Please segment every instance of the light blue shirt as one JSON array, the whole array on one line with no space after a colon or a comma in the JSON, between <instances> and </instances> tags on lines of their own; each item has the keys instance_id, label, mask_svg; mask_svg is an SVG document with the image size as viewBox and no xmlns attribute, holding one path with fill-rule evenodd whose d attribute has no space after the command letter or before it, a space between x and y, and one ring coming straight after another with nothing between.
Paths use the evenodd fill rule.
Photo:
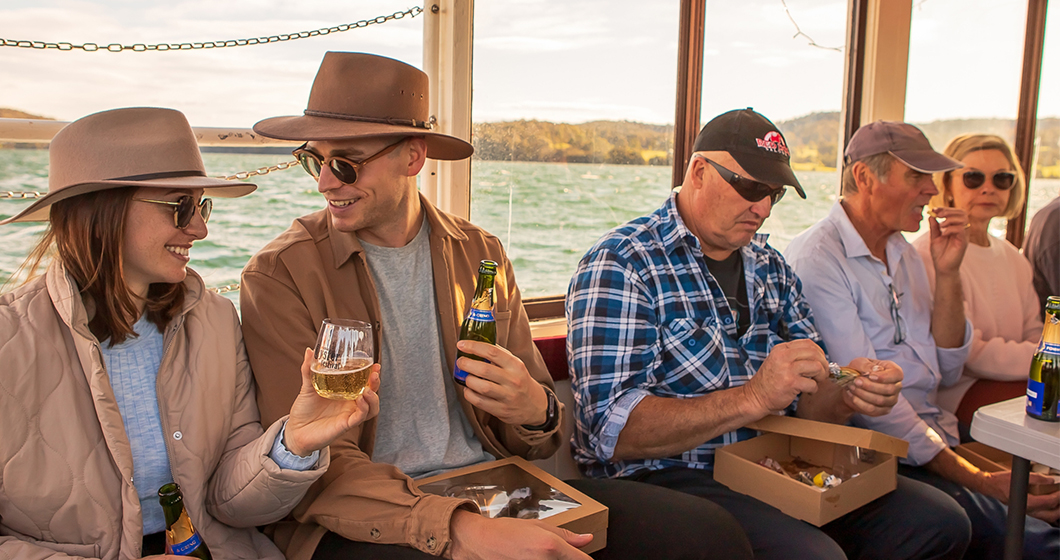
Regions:
<instances>
[{"instance_id":1,"label":"light blue shirt","mask_svg":"<svg viewBox=\"0 0 1060 560\"><path fill-rule=\"evenodd\" d=\"M881 417L855 416L854 424L907 440L910 444L906 463L923 466L945 448L959 444L956 417L935 404L939 386L949 386L958 381L971 348L972 328L966 319L964 343L960 348L938 348L931 333L933 299L924 264L913 247L897 232L888 239L886 247L887 265L873 255L847 215L841 203L837 201L825 218L795 238L784 253L802 282L803 294L809 303L829 354L838 363L845 364L858 357L894 361L904 370L903 386L899 400L890 413ZM898 311L904 336L902 343L895 344L896 324L892 316L892 300L889 288L892 283L901 303Z\"/></svg>"},{"instance_id":2,"label":"light blue shirt","mask_svg":"<svg viewBox=\"0 0 1060 560\"><path fill-rule=\"evenodd\" d=\"M145 314L132 328L140 336L131 336L122 343L112 346L106 340L99 345L133 454L133 481L138 493L143 519L144 535L165 530L165 522L157 493L161 486L173 481L160 417L156 386L157 373L163 353L163 337L154 324L148 321Z\"/></svg>"},{"instance_id":3,"label":"light blue shirt","mask_svg":"<svg viewBox=\"0 0 1060 560\"><path fill-rule=\"evenodd\" d=\"M138 336L129 337L123 343L112 346L105 341L99 345L130 445L133 462L133 480L141 506L144 535L165 530L165 520L158 498L158 489L163 485L174 481L164 438L158 403L156 380L163 352L163 337L154 324L148 321L145 313L133 327ZM282 443L285 425L274 441L270 456L281 468L304 471L315 465L319 457L319 451L314 451L308 458L291 454Z\"/></svg>"}]
</instances>

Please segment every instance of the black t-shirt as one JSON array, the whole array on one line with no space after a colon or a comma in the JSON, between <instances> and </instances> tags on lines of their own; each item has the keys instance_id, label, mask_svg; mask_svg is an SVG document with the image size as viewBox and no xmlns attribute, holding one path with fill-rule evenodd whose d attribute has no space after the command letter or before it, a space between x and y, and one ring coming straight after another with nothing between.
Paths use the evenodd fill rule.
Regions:
<instances>
[{"instance_id":1,"label":"black t-shirt","mask_svg":"<svg viewBox=\"0 0 1060 560\"><path fill-rule=\"evenodd\" d=\"M750 316L747 295L747 287L745 283L743 261L741 252L737 250L724 260L718 261L704 256L704 261L708 270L718 282L726 297L729 306L737 322L737 337L742 336L750 326Z\"/></svg>"}]
</instances>

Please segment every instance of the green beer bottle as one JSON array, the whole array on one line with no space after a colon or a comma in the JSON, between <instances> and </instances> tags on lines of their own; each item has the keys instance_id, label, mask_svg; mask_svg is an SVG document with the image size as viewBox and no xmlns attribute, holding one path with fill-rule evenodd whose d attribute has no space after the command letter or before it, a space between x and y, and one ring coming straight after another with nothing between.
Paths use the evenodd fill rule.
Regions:
<instances>
[{"instance_id":1,"label":"green beer bottle","mask_svg":"<svg viewBox=\"0 0 1060 560\"><path fill-rule=\"evenodd\" d=\"M462 324L460 336L460 340L472 340L495 344L497 337L496 324L493 313L494 299L494 285L497 272L497 263L490 260L481 260L475 295L472 300L470 309ZM462 370L458 365L454 365L454 377L457 383L464 385L468 373ZM465 357L480 361L489 362L486 359L459 351L456 358Z\"/></svg>"},{"instance_id":2,"label":"green beer bottle","mask_svg":"<svg viewBox=\"0 0 1060 560\"><path fill-rule=\"evenodd\" d=\"M186 556L194 557L203 560L213 560L208 547L194 528L184 506L181 490L176 483L169 483L162 486L158 493L160 503L163 509L166 523L166 542L165 553L169 555Z\"/></svg>"},{"instance_id":3,"label":"green beer bottle","mask_svg":"<svg viewBox=\"0 0 1060 560\"><path fill-rule=\"evenodd\" d=\"M1060 400L1060 296L1052 296L1047 299L1043 332L1041 340L1031 364L1027 392L1027 414L1031 417L1050 422L1058 422L1058 400Z\"/></svg>"}]
</instances>

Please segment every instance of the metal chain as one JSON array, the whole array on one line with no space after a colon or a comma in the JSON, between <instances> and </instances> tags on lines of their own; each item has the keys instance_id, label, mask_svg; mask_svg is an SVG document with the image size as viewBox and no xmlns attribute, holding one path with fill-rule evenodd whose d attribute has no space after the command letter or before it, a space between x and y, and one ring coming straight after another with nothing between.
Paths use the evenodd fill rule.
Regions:
<instances>
[{"instance_id":1,"label":"metal chain","mask_svg":"<svg viewBox=\"0 0 1060 560\"><path fill-rule=\"evenodd\" d=\"M217 176L216 178L228 180L241 180L256 176L261 176L266 175L274 171L283 170L300 165L298 160L293 161L284 162L271 166L263 167L250 171L245 171L229 176Z\"/></svg>"},{"instance_id":2,"label":"metal chain","mask_svg":"<svg viewBox=\"0 0 1060 560\"><path fill-rule=\"evenodd\" d=\"M0 46L33 49L54 49L62 51L82 50L86 52L121 52L126 51L141 52L156 51L160 52L223 48L229 47L248 46L289 41L343 32L406 17L415 17L424 11L421 7L415 6L404 11L350 23L307 31L252 38L188 43L171 43L122 45L118 43L103 45L95 43L74 44L67 42L51 42L0 38Z\"/></svg>"},{"instance_id":3,"label":"metal chain","mask_svg":"<svg viewBox=\"0 0 1060 560\"><path fill-rule=\"evenodd\" d=\"M27 191L23 192L17 191L0 191L0 199L34 199L43 197L46 193L42 192Z\"/></svg>"},{"instance_id":4,"label":"metal chain","mask_svg":"<svg viewBox=\"0 0 1060 560\"><path fill-rule=\"evenodd\" d=\"M256 176L263 176L275 171L283 170L300 165L298 161L294 161L284 162L271 166L263 167L253 170L240 172L233 175L223 176L216 176L215 178L227 180L241 180ZM36 199L45 196L47 192L23 191L0 191L0 199Z\"/></svg>"},{"instance_id":5,"label":"metal chain","mask_svg":"<svg viewBox=\"0 0 1060 560\"><path fill-rule=\"evenodd\" d=\"M214 292L218 294L224 294L232 292L239 291L241 286L240 283L234 283L223 286L218 287L208 288L208 290Z\"/></svg>"}]
</instances>

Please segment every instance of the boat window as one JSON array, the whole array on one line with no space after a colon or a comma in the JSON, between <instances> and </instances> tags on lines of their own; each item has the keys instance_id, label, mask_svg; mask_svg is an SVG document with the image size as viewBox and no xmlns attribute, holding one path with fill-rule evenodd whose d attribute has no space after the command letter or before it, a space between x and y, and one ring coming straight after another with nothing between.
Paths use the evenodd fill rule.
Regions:
<instances>
[{"instance_id":1,"label":"boat window","mask_svg":"<svg viewBox=\"0 0 1060 560\"><path fill-rule=\"evenodd\" d=\"M475 3L473 70L473 141L476 149L471 168L471 221L501 238L515 267L524 297L564 294L579 258L609 229L658 208L670 193L677 50L678 0L651 2L632 1L497 0Z\"/></svg>"},{"instance_id":2,"label":"boat window","mask_svg":"<svg viewBox=\"0 0 1060 560\"><path fill-rule=\"evenodd\" d=\"M1020 0L933 0L929 2L914 2L911 21L906 106L906 120L919 126L937 150L942 151L950 140L959 134L986 133L999 135L1012 145L1015 137L1015 125L1018 111L1027 9L1027 2ZM998 218L991 221L991 233L1004 239L1006 232L1006 220ZM915 239L920 233L907 234L908 239Z\"/></svg>"},{"instance_id":3,"label":"boat window","mask_svg":"<svg viewBox=\"0 0 1060 560\"><path fill-rule=\"evenodd\" d=\"M96 111L127 106L161 106L182 110L193 126L236 128L243 135L256 121L270 116L302 114L321 59L326 51L362 51L392 57L422 68L424 15L379 23L341 33L264 45L174 52L134 52L112 53L6 48L1 55L7 75L21 77L4 81L4 99L0 104L0 118L73 120ZM163 8L133 3L116 10L100 0L91 0L74 5L57 0L42 0L31 4L3 3L0 18L19 38L48 41L146 43L212 41L311 30L390 15L417 5L405 0L377 0L358 2L349 10L303 10L295 20L245 0L214 3L209 11L198 10L192 2L176 2ZM325 207L314 182L299 166L252 179L260 187L254 195L237 199L216 199L207 239L195 245L192 265L209 287L224 287L237 283L246 260L301 216ZM31 201L5 199L5 192L43 192L47 190L48 153L43 143L0 140L0 219L13 215ZM248 153L248 148L206 144L202 148L206 170L211 175L228 175L293 161L290 152L296 144ZM20 283L12 277L46 227L42 223L20 223L0 227L0 294ZM238 304L238 290L224 294Z\"/></svg>"},{"instance_id":4,"label":"boat window","mask_svg":"<svg viewBox=\"0 0 1060 560\"><path fill-rule=\"evenodd\" d=\"M727 110L751 107L773 121L784 135L791 153L792 166L807 194L806 201L791 192L776 206L760 231L770 234L769 243L781 251L799 233L826 215L837 197L839 181L836 169L843 82L847 2L843 0L792 1L754 0L739 2L707 2L701 119L705 122Z\"/></svg>"},{"instance_id":5,"label":"boat window","mask_svg":"<svg viewBox=\"0 0 1060 560\"><path fill-rule=\"evenodd\" d=\"M1060 194L1060 32L1056 31L1060 25L1060 5L1054 4L1051 10L1047 11L1045 40L1039 91L1036 133L1036 161L1033 177L1029 177L1027 224L1037 211Z\"/></svg>"}]
</instances>

